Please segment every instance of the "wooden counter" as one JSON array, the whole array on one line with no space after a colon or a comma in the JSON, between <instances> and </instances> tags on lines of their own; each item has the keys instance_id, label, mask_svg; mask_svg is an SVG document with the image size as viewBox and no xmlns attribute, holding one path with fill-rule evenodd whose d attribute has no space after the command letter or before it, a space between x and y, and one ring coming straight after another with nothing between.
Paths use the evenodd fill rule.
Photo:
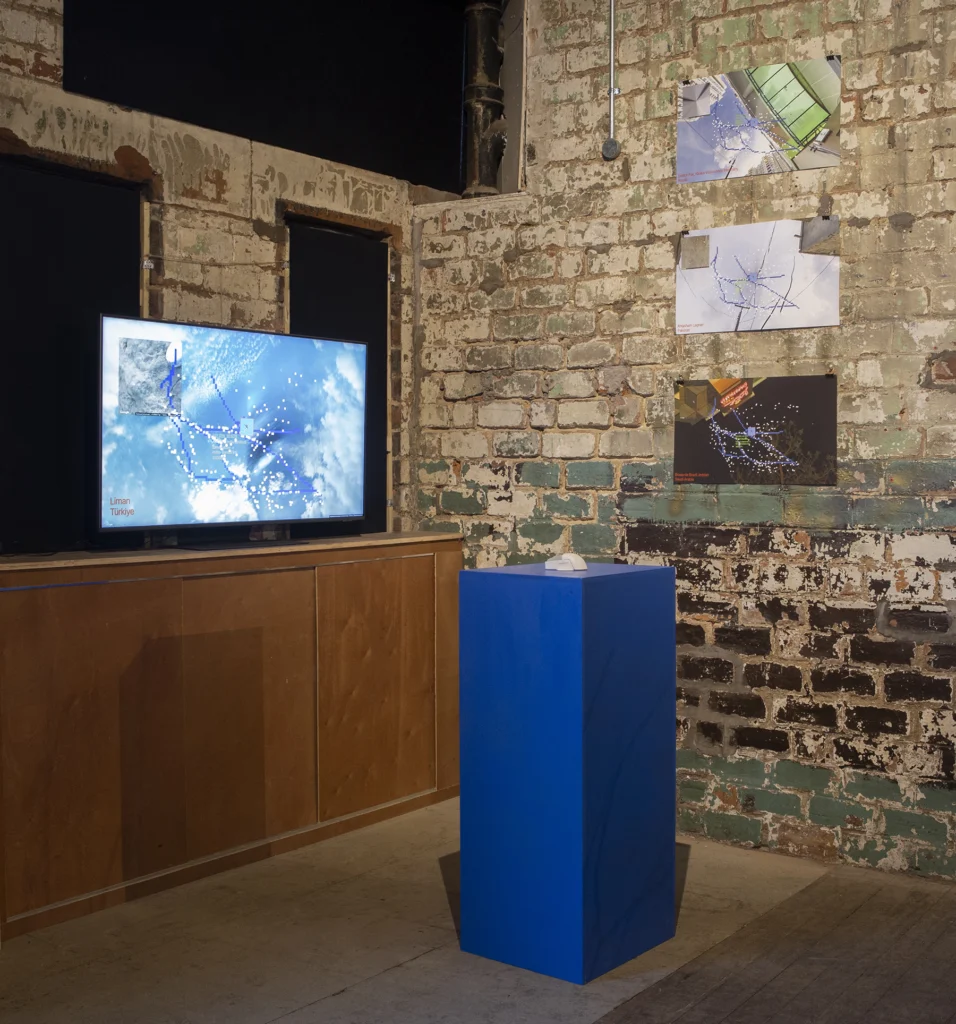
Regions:
<instances>
[{"instance_id":1,"label":"wooden counter","mask_svg":"<svg viewBox=\"0 0 956 1024\"><path fill-rule=\"evenodd\" d=\"M177 549L117 554L97 553L0 560L0 936L4 938L330 836L454 795L457 791L457 574L463 559L458 535L394 534L211 551Z\"/></svg>"}]
</instances>

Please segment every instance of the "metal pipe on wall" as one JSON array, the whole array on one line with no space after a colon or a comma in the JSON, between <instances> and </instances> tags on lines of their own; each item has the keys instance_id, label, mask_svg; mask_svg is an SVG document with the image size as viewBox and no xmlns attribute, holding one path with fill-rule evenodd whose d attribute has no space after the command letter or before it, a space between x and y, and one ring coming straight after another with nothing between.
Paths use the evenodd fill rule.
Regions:
<instances>
[{"instance_id":1,"label":"metal pipe on wall","mask_svg":"<svg viewBox=\"0 0 956 1024\"><path fill-rule=\"evenodd\" d=\"M615 85L615 33L616 7L615 0L609 0L609 87L608 91L609 99L609 134L601 149L602 157L606 160L613 160L620 154L621 148L619 143L615 138L615 100L620 91Z\"/></svg>"},{"instance_id":2,"label":"metal pipe on wall","mask_svg":"<svg viewBox=\"0 0 956 1024\"><path fill-rule=\"evenodd\" d=\"M465 117L465 197L496 194L498 169L505 146L506 131L503 119L504 93L500 85L502 54L498 39L502 10L501 0L471 0L465 7L466 31L466 77L464 95Z\"/></svg>"}]
</instances>

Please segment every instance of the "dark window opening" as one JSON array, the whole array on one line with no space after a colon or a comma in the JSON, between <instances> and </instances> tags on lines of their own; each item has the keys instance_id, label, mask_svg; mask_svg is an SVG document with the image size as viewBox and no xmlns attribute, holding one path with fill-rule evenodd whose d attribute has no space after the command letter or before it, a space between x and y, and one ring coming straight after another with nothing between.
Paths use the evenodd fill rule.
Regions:
<instances>
[{"instance_id":1,"label":"dark window opening","mask_svg":"<svg viewBox=\"0 0 956 1024\"><path fill-rule=\"evenodd\" d=\"M6 446L0 489L0 554L77 550L92 546L96 540L100 315L136 316L140 313L141 195L138 188L85 175L0 159L0 354L3 370L0 380L0 433ZM127 534L123 547L137 542Z\"/></svg>"},{"instance_id":2,"label":"dark window opening","mask_svg":"<svg viewBox=\"0 0 956 1024\"><path fill-rule=\"evenodd\" d=\"M389 307L389 244L379 235L289 218L289 278L290 334L366 343L368 347L366 410L365 490L365 519L358 524L339 524L335 533L369 533L386 531L387 520ZM292 538L315 537L330 531L322 523L294 524L290 528Z\"/></svg>"}]
</instances>

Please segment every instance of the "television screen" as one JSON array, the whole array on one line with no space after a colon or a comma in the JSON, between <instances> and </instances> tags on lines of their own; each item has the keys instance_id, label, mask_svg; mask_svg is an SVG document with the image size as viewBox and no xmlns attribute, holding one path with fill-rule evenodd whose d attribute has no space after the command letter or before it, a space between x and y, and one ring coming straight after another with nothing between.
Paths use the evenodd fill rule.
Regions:
<instances>
[{"instance_id":1,"label":"television screen","mask_svg":"<svg viewBox=\"0 0 956 1024\"><path fill-rule=\"evenodd\" d=\"M363 517L367 348L362 344L134 319L103 317L101 353L101 528L107 530Z\"/></svg>"}]
</instances>

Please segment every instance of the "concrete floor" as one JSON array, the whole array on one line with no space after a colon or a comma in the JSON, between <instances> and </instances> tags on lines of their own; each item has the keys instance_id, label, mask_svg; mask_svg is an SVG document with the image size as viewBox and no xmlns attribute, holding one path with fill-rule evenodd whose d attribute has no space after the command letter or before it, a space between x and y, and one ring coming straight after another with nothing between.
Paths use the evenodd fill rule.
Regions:
<instances>
[{"instance_id":1,"label":"concrete floor","mask_svg":"<svg viewBox=\"0 0 956 1024\"><path fill-rule=\"evenodd\" d=\"M459 951L445 883L452 878L458 843L458 801L450 801L353 833L7 942L0 951L0 1020L5 1024L262 1024L432 1024L589 1024L699 956L826 874L823 865L684 839L678 853L687 870L676 938L582 988L465 954Z\"/></svg>"}]
</instances>

